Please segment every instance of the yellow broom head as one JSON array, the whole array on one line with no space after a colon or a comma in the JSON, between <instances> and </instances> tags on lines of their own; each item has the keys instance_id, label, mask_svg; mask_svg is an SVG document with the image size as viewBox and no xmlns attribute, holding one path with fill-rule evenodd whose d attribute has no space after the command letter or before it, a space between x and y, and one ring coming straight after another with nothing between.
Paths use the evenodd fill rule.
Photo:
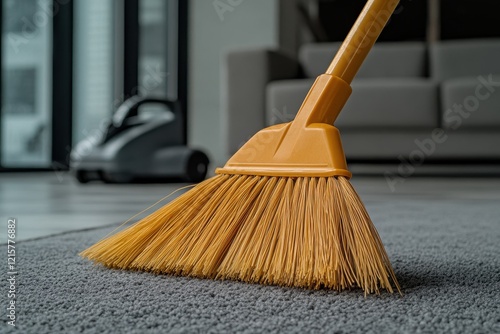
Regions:
<instances>
[{"instance_id":1,"label":"yellow broom head","mask_svg":"<svg viewBox=\"0 0 500 334\"><path fill-rule=\"evenodd\" d=\"M222 174L207 180L129 228L100 242L84 251L81 255L111 268L139 270L178 275L184 275L207 278L230 279L259 283L317 289L326 288L341 290L359 287L367 293L379 293L381 288L393 292L391 281L400 289L381 241L361 201L346 177L276 177Z\"/></svg>"},{"instance_id":2,"label":"yellow broom head","mask_svg":"<svg viewBox=\"0 0 500 334\"><path fill-rule=\"evenodd\" d=\"M112 268L141 270L160 273L222 279L232 279L250 282L308 288L327 288L340 290L359 287L367 293L378 292L383 289L393 292L391 281L399 289L396 278L379 236L362 203L349 181L351 174L347 169L338 129L331 125L315 122L325 118L325 112L337 115L351 92L349 85L339 78L322 74L312 88L294 122L274 126L261 130L251 139L229 160L224 168L217 170L218 175L202 183L131 227L96 244L83 252L83 256Z\"/></svg>"}]
</instances>

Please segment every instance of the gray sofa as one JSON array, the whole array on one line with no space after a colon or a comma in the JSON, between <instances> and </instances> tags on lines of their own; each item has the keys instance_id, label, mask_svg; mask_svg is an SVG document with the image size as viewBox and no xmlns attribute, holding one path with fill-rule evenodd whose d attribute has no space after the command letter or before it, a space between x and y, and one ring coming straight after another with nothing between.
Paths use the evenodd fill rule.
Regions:
<instances>
[{"instance_id":1,"label":"gray sofa","mask_svg":"<svg viewBox=\"0 0 500 334\"><path fill-rule=\"evenodd\" d=\"M353 94L336 123L341 132L347 160L380 161L393 161L407 159L419 164L425 161L453 159L476 161L500 159L500 39L486 40L465 40L449 42L441 42L431 45L418 42L377 43L352 84ZM249 50L234 50L226 54L223 60L223 92L222 99L225 141L229 144L227 154L231 155L253 134L263 127L292 120L315 77L324 71L339 47L340 43L302 45L297 59L276 50L253 49Z\"/></svg>"}]
</instances>

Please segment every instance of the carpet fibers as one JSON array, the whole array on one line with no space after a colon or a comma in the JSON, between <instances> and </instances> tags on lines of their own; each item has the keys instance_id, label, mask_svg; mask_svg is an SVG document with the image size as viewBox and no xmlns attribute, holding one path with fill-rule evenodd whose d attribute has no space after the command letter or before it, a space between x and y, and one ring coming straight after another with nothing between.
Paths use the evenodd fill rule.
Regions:
<instances>
[{"instance_id":1,"label":"carpet fibers","mask_svg":"<svg viewBox=\"0 0 500 334\"><path fill-rule=\"evenodd\" d=\"M261 333L487 333L500 333L500 206L497 200L435 200L423 197L411 200L403 198L397 201L374 201L367 203L367 207L379 231L402 287L404 295L384 293L365 297L360 290L340 292L321 290L317 291L256 285L230 281L216 281L104 269L78 257L78 252L93 244L109 232L110 228L76 232L17 243L18 268L17 329L25 333ZM1 332L15 332L14 328L7 325L4 314ZM7 308L4 296L3 311Z\"/></svg>"}]
</instances>

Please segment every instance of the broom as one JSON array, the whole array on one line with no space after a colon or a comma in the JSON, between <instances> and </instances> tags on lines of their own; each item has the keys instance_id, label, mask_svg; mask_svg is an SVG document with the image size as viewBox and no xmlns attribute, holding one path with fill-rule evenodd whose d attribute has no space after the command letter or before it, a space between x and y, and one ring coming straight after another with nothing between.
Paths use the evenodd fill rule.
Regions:
<instances>
[{"instance_id":1,"label":"broom","mask_svg":"<svg viewBox=\"0 0 500 334\"><path fill-rule=\"evenodd\" d=\"M317 78L293 122L273 126L260 131L241 148L214 177L205 181L127 229L99 242L81 253L82 256L108 267L216 279L229 279L266 284L318 289L325 288L341 290L359 287L366 293L379 293L382 288L393 293L393 283L400 292L398 283L380 238L362 202L349 182L351 175L347 168L338 130L332 125L351 93L350 83L399 2L395 0L369 0L350 33L326 73Z\"/></svg>"}]
</instances>

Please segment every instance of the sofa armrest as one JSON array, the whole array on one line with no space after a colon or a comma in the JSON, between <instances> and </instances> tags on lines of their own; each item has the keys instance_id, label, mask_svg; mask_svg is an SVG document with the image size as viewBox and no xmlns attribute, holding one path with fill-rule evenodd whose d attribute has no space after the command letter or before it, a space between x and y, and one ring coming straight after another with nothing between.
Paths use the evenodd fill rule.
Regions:
<instances>
[{"instance_id":1,"label":"sofa armrest","mask_svg":"<svg viewBox=\"0 0 500 334\"><path fill-rule=\"evenodd\" d=\"M265 126L265 88L270 81L297 77L299 73L299 65L298 61L282 52L277 50L261 49L250 49L245 50L231 50L222 59L221 87L222 133L226 146L225 151L228 156L232 155L244 143L254 134Z\"/></svg>"}]
</instances>

